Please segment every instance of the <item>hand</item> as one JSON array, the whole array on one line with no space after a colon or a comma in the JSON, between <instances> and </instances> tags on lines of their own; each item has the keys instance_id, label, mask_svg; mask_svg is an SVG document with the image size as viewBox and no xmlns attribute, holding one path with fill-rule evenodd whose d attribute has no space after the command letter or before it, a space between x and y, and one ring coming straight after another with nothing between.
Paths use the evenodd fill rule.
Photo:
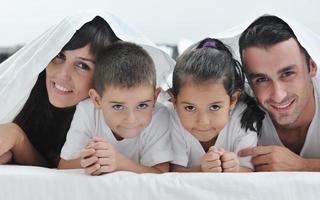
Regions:
<instances>
[{"instance_id":1,"label":"hand","mask_svg":"<svg viewBox=\"0 0 320 200\"><path fill-rule=\"evenodd\" d=\"M218 151L220 150L213 146L211 147L210 147L207 153L202 157L201 166L200 166L202 171L205 172L222 172L221 162L220 160L221 152Z\"/></svg>"},{"instance_id":2,"label":"hand","mask_svg":"<svg viewBox=\"0 0 320 200\"><path fill-rule=\"evenodd\" d=\"M227 152L223 153L220 159L222 163L221 165L222 167L223 172L239 172L240 165L239 160L236 154L232 152Z\"/></svg>"},{"instance_id":3,"label":"hand","mask_svg":"<svg viewBox=\"0 0 320 200\"><path fill-rule=\"evenodd\" d=\"M14 146L23 140L24 134L24 133L21 128L17 125L13 123L9 123L5 124L1 124L0 127L0 156L4 156L6 154L7 157L10 153L8 153Z\"/></svg>"},{"instance_id":4,"label":"hand","mask_svg":"<svg viewBox=\"0 0 320 200\"><path fill-rule=\"evenodd\" d=\"M93 175L97 175L103 173L107 173L115 171L121 169L120 163L121 165L121 160L123 156L118 152L116 150L112 145L104 139L100 137L94 137L92 141L88 146L88 148L93 148L95 151L94 156L98 158L97 162L96 162L100 167L97 171L93 173Z\"/></svg>"},{"instance_id":5,"label":"hand","mask_svg":"<svg viewBox=\"0 0 320 200\"><path fill-rule=\"evenodd\" d=\"M11 161L13 156L12 152L10 151L5 152L3 155L0 156L0 164L5 164Z\"/></svg>"},{"instance_id":6,"label":"hand","mask_svg":"<svg viewBox=\"0 0 320 200\"><path fill-rule=\"evenodd\" d=\"M303 170L304 166L304 159L291 151L287 148L279 146L258 146L256 147L244 149L239 152L239 156L243 157L248 156L253 156L252 160L251 160L254 166L256 171L298 171Z\"/></svg>"},{"instance_id":7,"label":"hand","mask_svg":"<svg viewBox=\"0 0 320 200\"><path fill-rule=\"evenodd\" d=\"M100 174L95 174L93 173L99 170L101 166L97 163L98 159L99 158L94 155L95 153L95 149L86 147L87 148L82 149L80 153L80 164L82 168L84 168L86 174L93 175L98 175Z\"/></svg>"}]
</instances>

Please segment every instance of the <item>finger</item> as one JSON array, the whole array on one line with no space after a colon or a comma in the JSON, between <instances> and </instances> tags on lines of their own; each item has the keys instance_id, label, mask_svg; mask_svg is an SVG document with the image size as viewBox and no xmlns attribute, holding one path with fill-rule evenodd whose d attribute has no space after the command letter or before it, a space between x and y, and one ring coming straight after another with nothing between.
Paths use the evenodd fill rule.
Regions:
<instances>
[{"instance_id":1,"label":"finger","mask_svg":"<svg viewBox=\"0 0 320 200\"><path fill-rule=\"evenodd\" d=\"M80 162L81 167L86 168L94 164L98 161L98 158L95 156L93 156L85 159L81 159Z\"/></svg>"},{"instance_id":2,"label":"finger","mask_svg":"<svg viewBox=\"0 0 320 200\"><path fill-rule=\"evenodd\" d=\"M228 162L226 161L236 160L237 159L237 155L236 157L235 153L231 152L225 152L220 158L222 162Z\"/></svg>"},{"instance_id":3,"label":"finger","mask_svg":"<svg viewBox=\"0 0 320 200\"><path fill-rule=\"evenodd\" d=\"M113 158L100 158L99 157L98 162L101 166L108 165L113 165L115 162Z\"/></svg>"},{"instance_id":4,"label":"finger","mask_svg":"<svg viewBox=\"0 0 320 200\"><path fill-rule=\"evenodd\" d=\"M268 153L272 152L273 146L257 146L255 147L243 149L238 152L238 154L240 157L251 156L255 156L264 154L268 154Z\"/></svg>"},{"instance_id":5,"label":"finger","mask_svg":"<svg viewBox=\"0 0 320 200\"><path fill-rule=\"evenodd\" d=\"M89 166L91 167L86 167L85 169L85 173L90 175L94 175L94 171L95 172L100 169L101 166L99 164L95 164L93 165Z\"/></svg>"},{"instance_id":6,"label":"finger","mask_svg":"<svg viewBox=\"0 0 320 200\"><path fill-rule=\"evenodd\" d=\"M222 172L222 169L220 165L219 167L215 167L209 168L209 171L212 172Z\"/></svg>"},{"instance_id":7,"label":"finger","mask_svg":"<svg viewBox=\"0 0 320 200\"><path fill-rule=\"evenodd\" d=\"M13 154L12 153L11 151L8 151L6 152L0 156L0 164L5 164L11 161L12 159Z\"/></svg>"},{"instance_id":8,"label":"finger","mask_svg":"<svg viewBox=\"0 0 320 200\"><path fill-rule=\"evenodd\" d=\"M224 162L223 161L221 165L224 171L229 168L236 168L238 166L238 162L234 160L229 160L231 161Z\"/></svg>"},{"instance_id":9,"label":"finger","mask_svg":"<svg viewBox=\"0 0 320 200\"><path fill-rule=\"evenodd\" d=\"M224 154L226 151L222 148L218 148L218 151L220 156Z\"/></svg>"},{"instance_id":10,"label":"finger","mask_svg":"<svg viewBox=\"0 0 320 200\"><path fill-rule=\"evenodd\" d=\"M212 151L213 152L218 152L218 148L214 146L211 146L208 151L208 152Z\"/></svg>"},{"instance_id":11,"label":"finger","mask_svg":"<svg viewBox=\"0 0 320 200\"><path fill-rule=\"evenodd\" d=\"M101 167L100 170L102 173L107 173L116 171L116 169L114 165L105 165Z\"/></svg>"},{"instance_id":12,"label":"finger","mask_svg":"<svg viewBox=\"0 0 320 200\"><path fill-rule=\"evenodd\" d=\"M220 155L217 153L211 151L211 152L206 153L203 158L204 160L208 162L218 160L220 160Z\"/></svg>"},{"instance_id":13,"label":"finger","mask_svg":"<svg viewBox=\"0 0 320 200\"><path fill-rule=\"evenodd\" d=\"M266 172L275 171L275 170L272 165L268 164L265 164L261 165L255 166L255 171L260 172Z\"/></svg>"},{"instance_id":14,"label":"finger","mask_svg":"<svg viewBox=\"0 0 320 200\"><path fill-rule=\"evenodd\" d=\"M109 158L113 156L114 154L114 152L110 150L101 150L99 149L95 151L94 155L98 157L99 158Z\"/></svg>"},{"instance_id":15,"label":"finger","mask_svg":"<svg viewBox=\"0 0 320 200\"><path fill-rule=\"evenodd\" d=\"M113 147L112 146L110 143L102 142L97 142L93 144L90 146L96 150L107 150Z\"/></svg>"},{"instance_id":16,"label":"finger","mask_svg":"<svg viewBox=\"0 0 320 200\"><path fill-rule=\"evenodd\" d=\"M100 136L96 136L92 138L92 141L97 142L106 142L108 141L104 138Z\"/></svg>"},{"instance_id":17,"label":"finger","mask_svg":"<svg viewBox=\"0 0 320 200\"><path fill-rule=\"evenodd\" d=\"M269 154L256 156L251 159L252 164L256 166L257 165L263 165L267 164L272 163L272 160L270 154L271 156L271 153Z\"/></svg>"},{"instance_id":18,"label":"finger","mask_svg":"<svg viewBox=\"0 0 320 200\"><path fill-rule=\"evenodd\" d=\"M210 161L209 160L206 164L208 168L212 168L221 167L221 162L218 158L218 160Z\"/></svg>"},{"instance_id":19,"label":"finger","mask_svg":"<svg viewBox=\"0 0 320 200\"><path fill-rule=\"evenodd\" d=\"M84 148L86 149L82 149L80 152L80 158L82 158L83 159L88 157L94 155L96 151L94 150L96 149L90 148Z\"/></svg>"},{"instance_id":20,"label":"finger","mask_svg":"<svg viewBox=\"0 0 320 200\"><path fill-rule=\"evenodd\" d=\"M232 167L230 168L223 168L223 172L238 172L238 167Z\"/></svg>"}]
</instances>

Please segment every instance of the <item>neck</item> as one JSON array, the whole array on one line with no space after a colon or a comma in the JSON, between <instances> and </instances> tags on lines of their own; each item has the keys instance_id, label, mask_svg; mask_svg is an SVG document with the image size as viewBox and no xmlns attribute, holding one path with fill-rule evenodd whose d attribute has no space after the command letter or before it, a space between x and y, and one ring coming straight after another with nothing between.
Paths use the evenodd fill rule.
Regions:
<instances>
[{"instance_id":1,"label":"neck","mask_svg":"<svg viewBox=\"0 0 320 200\"><path fill-rule=\"evenodd\" d=\"M201 140L200 143L203 148L205 152L209 152L208 151L211 146L214 146L217 139L217 136L211 139L211 140L203 142Z\"/></svg>"}]
</instances>

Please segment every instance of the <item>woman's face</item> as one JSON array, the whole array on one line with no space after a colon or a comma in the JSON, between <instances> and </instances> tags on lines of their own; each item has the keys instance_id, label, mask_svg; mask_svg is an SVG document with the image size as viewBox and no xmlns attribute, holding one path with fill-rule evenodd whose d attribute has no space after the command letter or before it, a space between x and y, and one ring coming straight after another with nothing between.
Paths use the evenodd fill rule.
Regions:
<instances>
[{"instance_id":1,"label":"woman's face","mask_svg":"<svg viewBox=\"0 0 320 200\"><path fill-rule=\"evenodd\" d=\"M46 86L49 98L51 104L56 107L63 108L73 106L77 104L82 100L88 97L88 92L91 87L92 89L93 78L93 74L95 66L95 59L93 55L89 52L90 45L89 44L84 47L78 49L62 51L50 62L46 68Z\"/></svg>"}]
</instances>

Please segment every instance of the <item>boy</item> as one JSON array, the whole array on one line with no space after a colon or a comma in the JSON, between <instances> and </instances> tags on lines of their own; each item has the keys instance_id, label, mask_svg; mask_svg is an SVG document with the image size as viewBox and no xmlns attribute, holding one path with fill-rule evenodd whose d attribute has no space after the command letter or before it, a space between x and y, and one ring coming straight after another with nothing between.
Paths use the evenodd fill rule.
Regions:
<instances>
[{"instance_id":1,"label":"boy","mask_svg":"<svg viewBox=\"0 0 320 200\"><path fill-rule=\"evenodd\" d=\"M59 165L59 169L74 168L84 168L87 174L94 175L116 171L130 171L140 173L160 173L169 171L169 163L172 159L172 152L170 143L169 114L167 110L164 106L155 103L160 90L156 88L156 74L154 65L150 56L140 47L134 44L125 42L118 42L104 50L98 55L96 67L94 74L94 88L89 91L90 100L85 100L78 105L65 143L61 152L61 159Z\"/></svg>"}]
</instances>

